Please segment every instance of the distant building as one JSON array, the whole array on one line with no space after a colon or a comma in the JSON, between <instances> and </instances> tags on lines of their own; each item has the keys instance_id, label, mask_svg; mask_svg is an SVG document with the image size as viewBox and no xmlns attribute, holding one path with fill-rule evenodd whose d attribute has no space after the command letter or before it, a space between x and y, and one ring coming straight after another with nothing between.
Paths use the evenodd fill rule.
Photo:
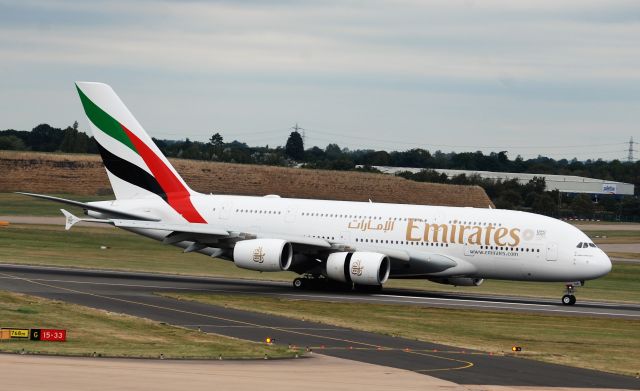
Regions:
<instances>
[{"instance_id":1,"label":"distant building","mask_svg":"<svg viewBox=\"0 0 640 391\"><path fill-rule=\"evenodd\" d=\"M510 180L515 179L521 184L526 184L535 177L544 178L546 183L546 187L548 191L558 190L562 193L573 194L581 193L595 195L613 194L616 195L634 195L634 185L626 183L585 177L566 175L536 174L464 170L440 169L429 169L436 172L445 174L448 178L463 174L470 176L476 175L482 178L497 180ZM405 171L415 173L420 172L423 168L390 167L388 166L372 166L385 173L394 174Z\"/></svg>"}]
</instances>

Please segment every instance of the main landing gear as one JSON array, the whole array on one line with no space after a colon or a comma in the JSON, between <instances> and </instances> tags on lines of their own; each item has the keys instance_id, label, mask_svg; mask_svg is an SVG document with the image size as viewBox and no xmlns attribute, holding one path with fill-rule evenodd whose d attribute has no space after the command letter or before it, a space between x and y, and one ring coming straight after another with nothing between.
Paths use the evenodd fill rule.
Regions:
<instances>
[{"instance_id":1,"label":"main landing gear","mask_svg":"<svg viewBox=\"0 0 640 391\"><path fill-rule=\"evenodd\" d=\"M577 287L573 284L567 284L566 286L565 293L562 297L562 304L565 305L574 305L576 302L576 298L574 294Z\"/></svg>"}]
</instances>

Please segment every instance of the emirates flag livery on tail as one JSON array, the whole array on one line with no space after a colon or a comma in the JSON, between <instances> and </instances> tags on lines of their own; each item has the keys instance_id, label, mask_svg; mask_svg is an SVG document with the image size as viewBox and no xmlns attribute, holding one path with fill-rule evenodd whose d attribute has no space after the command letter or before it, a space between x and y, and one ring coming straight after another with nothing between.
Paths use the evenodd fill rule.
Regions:
<instances>
[{"instance_id":1,"label":"emirates flag livery on tail","mask_svg":"<svg viewBox=\"0 0 640 391\"><path fill-rule=\"evenodd\" d=\"M83 208L88 218L79 218L64 210L67 230L80 221L105 223L182 248L187 252L196 252L233 262L239 267L257 271L293 271L303 276L292 281L296 288L336 284L354 288L379 289L389 278L422 279L437 283L466 286L480 285L484 279L561 282L567 285L562 304L575 304L575 288L588 280L606 275L611 269L611 261L583 232L564 222L541 215L507 210L280 198L277 194L258 197L201 194L191 190L109 85L101 83L77 82L76 87L115 195L115 200L84 203L45 195L21 193Z\"/></svg>"}]
</instances>

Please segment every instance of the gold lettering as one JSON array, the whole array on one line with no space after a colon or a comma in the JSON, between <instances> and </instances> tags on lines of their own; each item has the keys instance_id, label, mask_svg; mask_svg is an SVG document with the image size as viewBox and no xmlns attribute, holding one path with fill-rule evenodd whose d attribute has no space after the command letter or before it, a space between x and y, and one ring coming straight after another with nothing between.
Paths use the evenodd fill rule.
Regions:
<instances>
[{"instance_id":1,"label":"gold lettering","mask_svg":"<svg viewBox=\"0 0 640 391\"><path fill-rule=\"evenodd\" d=\"M514 242L509 245L516 248L520 243L519 229L515 228L510 230L510 235Z\"/></svg>"},{"instance_id":2,"label":"gold lettering","mask_svg":"<svg viewBox=\"0 0 640 391\"><path fill-rule=\"evenodd\" d=\"M482 229L482 227L478 226L472 226L474 227L470 227L475 231L469 235L468 239L468 243L470 244L481 245Z\"/></svg>"},{"instance_id":3,"label":"gold lettering","mask_svg":"<svg viewBox=\"0 0 640 391\"><path fill-rule=\"evenodd\" d=\"M462 225L460 228L458 239L458 243L463 244L464 244L464 234L467 229L473 227Z\"/></svg>"},{"instance_id":4,"label":"gold lettering","mask_svg":"<svg viewBox=\"0 0 640 391\"><path fill-rule=\"evenodd\" d=\"M494 228L492 224L490 224L486 227L485 238L485 245L490 245L491 232L493 229Z\"/></svg>"},{"instance_id":5,"label":"gold lettering","mask_svg":"<svg viewBox=\"0 0 640 391\"><path fill-rule=\"evenodd\" d=\"M451 227L450 237L449 241L452 243L455 243L456 241L456 230L458 221L454 219L453 224Z\"/></svg>"},{"instance_id":6,"label":"gold lettering","mask_svg":"<svg viewBox=\"0 0 640 391\"><path fill-rule=\"evenodd\" d=\"M508 229L503 227L496 229L494 236L494 240L497 246L506 246L506 242L501 241L508 233Z\"/></svg>"},{"instance_id":7,"label":"gold lettering","mask_svg":"<svg viewBox=\"0 0 640 391\"><path fill-rule=\"evenodd\" d=\"M441 238L443 243L448 243L447 239L448 229L448 225L444 224L425 224L424 237L424 241L429 241L429 233L433 227L432 241L433 243L441 241L438 239ZM442 235L440 236L439 234L442 230Z\"/></svg>"},{"instance_id":8,"label":"gold lettering","mask_svg":"<svg viewBox=\"0 0 640 391\"><path fill-rule=\"evenodd\" d=\"M410 217L407 221L406 236L406 240L409 241L418 241L420 240L419 236L418 238L414 238L413 235L413 230L419 228L415 223L414 219Z\"/></svg>"}]
</instances>

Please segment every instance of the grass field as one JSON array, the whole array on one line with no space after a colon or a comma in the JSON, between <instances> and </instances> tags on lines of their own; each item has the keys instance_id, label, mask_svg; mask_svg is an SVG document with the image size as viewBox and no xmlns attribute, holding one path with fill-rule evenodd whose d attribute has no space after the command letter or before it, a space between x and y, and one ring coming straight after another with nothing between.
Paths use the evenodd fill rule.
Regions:
<instances>
[{"instance_id":1,"label":"grass field","mask_svg":"<svg viewBox=\"0 0 640 391\"><path fill-rule=\"evenodd\" d=\"M52 342L13 340L0 341L0 352L17 352L23 349L28 353L74 355L98 355L110 357L159 357L161 353L167 358L219 358L219 354L226 358L247 358L262 359L266 353L271 357L292 357L294 353L281 347L269 346L162 324L145 319L93 309L77 305L19 294L0 291L0 327L25 328L54 328L67 330L67 342Z\"/></svg>"},{"instance_id":2,"label":"grass field","mask_svg":"<svg viewBox=\"0 0 640 391\"><path fill-rule=\"evenodd\" d=\"M244 310L266 313L385 334L501 354L508 353L513 345L523 346L522 357L544 361L631 375L635 375L640 369L636 354L640 348L639 321L603 318L571 317L505 313L497 312L445 309L395 305L310 301L281 298L235 295L185 294L178 293L167 296L184 300L191 300Z\"/></svg>"},{"instance_id":3,"label":"grass field","mask_svg":"<svg viewBox=\"0 0 640 391\"><path fill-rule=\"evenodd\" d=\"M611 231L584 231L595 243L602 244L617 244L636 243L640 243L640 231L635 230L613 230Z\"/></svg>"},{"instance_id":4,"label":"grass field","mask_svg":"<svg viewBox=\"0 0 640 391\"><path fill-rule=\"evenodd\" d=\"M199 254L183 254L181 249L170 246L114 228L91 228L78 226L69 231L60 226L12 225L0 229L0 247L2 251L1 262L14 263L153 272L177 274L291 281L296 275L290 272L272 273L262 273L239 269L231 262L215 259ZM561 283L538 283L488 280L479 287L456 287L432 283L424 280L391 280L385 286L439 292L453 292L475 294L494 294L560 298L563 287ZM587 286L578 290L578 299L640 302L640 264L628 263L615 263L612 272L604 278L587 282ZM109 247L102 251L101 246Z\"/></svg>"},{"instance_id":5,"label":"grass field","mask_svg":"<svg viewBox=\"0 0 640 391\"><path fill-rule=\"evenodd\" d=\"M13 193L0 193L0 216L61 216L60 208L64 208L73 213L82 214L82 209L71 206L53 203L53 202ZM71 199L82 202L106 200L113 199L113 196L87 196L63 194L49 194L54 196Z\"/></svg>"},{"instance_id":6,"label":"grass field","mask_svg":"<svg viewBox=\"0 0 640 391\"><path fill-rule=\"evenodd\" d=\"M193 275L222 276L245 278L260 278L260 273L237 268L233 263L211 258L204 255L192 253L183 254L181 249L163 244L125 231L113 228L74 227L71 231L65 231L62 226L38 225L12 225L0 229L0 247L2 251L1 261L7 263L19 263L119 270L141 271ZM269 276L282 279L293 279L293 273L277 273Z\"/></svg>"}]
</instances>

